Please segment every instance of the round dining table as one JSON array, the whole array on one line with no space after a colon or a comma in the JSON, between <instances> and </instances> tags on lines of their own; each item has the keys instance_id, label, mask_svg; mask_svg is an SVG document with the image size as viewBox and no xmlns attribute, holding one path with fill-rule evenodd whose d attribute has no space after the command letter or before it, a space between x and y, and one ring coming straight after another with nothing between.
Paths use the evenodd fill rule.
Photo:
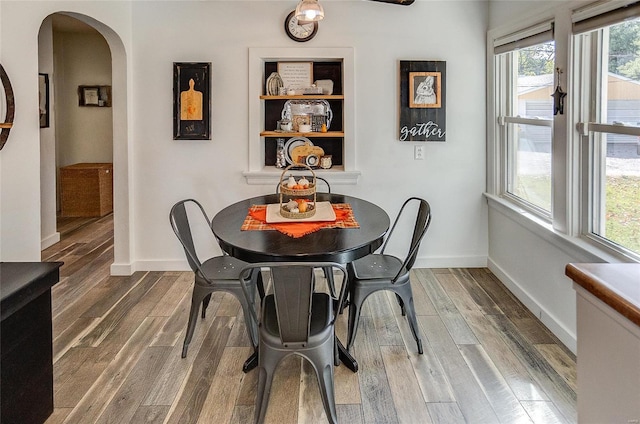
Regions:
<instances>
[{"instance_id":1,"label":"round dining table","mask_svg":"<svg viewBox=\"0 0 640 424\"><path fill-rule=\"evenodd\" d=\"M250 208L255 205L277 204L280 200L279 194L271 194L245 199L224 208L215 215L211 222L211 228L223 251L236 258L250 263L265 262L297 261L349 263L374 252L381 246L390 224L389 216L381 207L362 199L346 195L330 193L317 193L316 202L328 201L332 204L349 204L360 228L323 228L301 237L295 238L275 230L241 230ZM341 361L355 372L358 364L340 342L339 344ZM249 361L245 365L245 371L256 364Z\"/></svg>"},{"instance_id":2,"label":"round dining table","mask_svg":"<svg viewBox=\"0 0 640 424\"><path fill-rule=\"evenodd\" d=\"M372 253L381 246L390 224L389 216L382 208L368 201L351 196L329 193L317 193L317 202L328 201L333 204L344 203L350 205L359 228L324 228L299 238L293 238L276 230L256 231L241 231L241 228L251 206L279 203L279 195L275 194L260 196L243 200L226 207L216 214L211 223L212 230L219 242L221 248L230 255L246 262L299 261L325 261L345 264Z\"/></svg>"}]
</instances>

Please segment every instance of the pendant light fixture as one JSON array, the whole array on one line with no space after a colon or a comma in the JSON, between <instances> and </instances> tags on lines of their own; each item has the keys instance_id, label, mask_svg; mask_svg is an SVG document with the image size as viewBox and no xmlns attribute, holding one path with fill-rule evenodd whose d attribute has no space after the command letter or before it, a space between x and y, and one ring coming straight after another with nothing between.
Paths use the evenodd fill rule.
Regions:
<instances>
[{"instance_id":1,"label":"pendant light fixture","mask_svg":"<svg viewBox=\"0 0 640 424\"><path fill-rule=\"evenodd\" d=\"M324 17L324 12L323 7L319 4L317 0L301 0L297 6L295 10L295 16L298 21L305 22L321 21Z\"/></svg>"}]
</instances>

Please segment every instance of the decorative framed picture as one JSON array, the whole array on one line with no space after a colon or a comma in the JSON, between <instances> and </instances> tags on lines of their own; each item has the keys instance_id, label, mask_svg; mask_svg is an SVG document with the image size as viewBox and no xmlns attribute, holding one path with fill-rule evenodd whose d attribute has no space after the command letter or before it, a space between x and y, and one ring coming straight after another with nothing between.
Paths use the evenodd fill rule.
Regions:
<instances>
[{"instance_id":1,"label":"decorative framed picture","mask_svg":"<svg viewBox=\"0 0 640 424\"><path fill-rule=\"evenodd\" d=\"M313 83L313 62L277 62L277 71L281 78L285 89L301 89L310 87Z\"/></svg>"},{"instance_id":2,"label":"decorative framed picture","mask_svg":"<svg viewBox=\"0 0 640 424\"><path fill-rule=\"evenodd\" d=\"M92 87L86 86L82 88L82 97L83 105L87 106L91 105L98 106L99 104L99 86Z\"/></svg>"},{"instance_id":3,"label":"decorative framed picture","mask_svg":"<svg viewBox=\"0 0 640 424\"><path fill-rule=\"evenodd\" d=\"M441 72L410 72L409 75L409 108L441 108Z\"/></svg>"},{"instance_id":4,"label":"decorative framed picture","mask_svg":"<svg viewBox=\"0 0 640 424\"><path fill-rule=\"evenodd\" d=\"M40 128L46 128L50 127L50 109L49 102L50 104L49 89L49 79L48 74L40 73L39 76L39 116Z\"/></svg>"},{"instance_id":5,"label":"decorative framed picture","mask_svg":"<svg viewBox=\"0 0 640 424\"><path fill-rule=\"evenodd\" d=\"M173 116L173 140L211 140L210 118L211 100L210 85L211 76L210 72L211 62L201 63L181 63L173 62L173 87L174 95Z\"/></svg>"},{"instance_id":6,"label":"decorative framed picture","mask_svg":"<svg viewBox=\"0 0 640 424\"><path fill-rule=\"evenodd\" d=\"M79 106L100 107L111 107L111 86L107 85L82 85L78 87Z\"/></svg>"},{"instance_id":7,"label":"decorative framed picture","mask_svg":"<svg viewBox=\"0 0 640 424\"><path fill-rule=\"evenodd\" d=\"M399 141L446 141L446 61L400 61L399 70L400 74Z\"/></svg>"}]
</instances>

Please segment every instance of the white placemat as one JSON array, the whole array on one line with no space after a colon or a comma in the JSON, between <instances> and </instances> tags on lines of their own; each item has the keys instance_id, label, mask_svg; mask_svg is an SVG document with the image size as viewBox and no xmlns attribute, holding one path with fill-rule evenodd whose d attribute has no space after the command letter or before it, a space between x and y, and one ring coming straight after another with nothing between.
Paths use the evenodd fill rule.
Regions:
<instances>
[{"instance_id":1,"label":"white placemat","mask_svg":"<svg viewBox=\"0 0 640 424\"><path fill-rule=\"evenodd\" d=\"M266 222L269 223L302 222L315 222L334 221L336 220L336 216L330 202L326 201L322 202L316 202L316 212L313 216L306 218L286 218L280 215L279 211L280 209L280 204L268 204L266 210Z\"/></svg>"}]
</instances>

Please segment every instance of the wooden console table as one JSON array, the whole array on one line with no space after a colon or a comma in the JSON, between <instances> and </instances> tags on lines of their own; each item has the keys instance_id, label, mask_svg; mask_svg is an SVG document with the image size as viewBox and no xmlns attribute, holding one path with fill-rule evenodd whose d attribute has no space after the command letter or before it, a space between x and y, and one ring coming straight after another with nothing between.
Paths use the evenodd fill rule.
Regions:
<instances>
[{"instance_id":1,"label":"wooden console table","mask_svg":"<svg viewBox=\"0 0 640 424\"><path fill-rule=\"evenodd\" d=\"M63 262L37 263L24 263L2 262L0 266L0 313L1 317L0 340L0 388L1 396L0 417L2 423L19 423L23 424L44 423L53 411L52 317L51 312L51 287L59 281L59 268Z\"/></svg>"},{"instance_id":2,"label":"wooden console table","mask_svg":"<svg viewBox=\"0 0 640 424\"><path fill-rule=\"evenodd\" d=\"M604 264L568 264L565 271L567 276L573 279L577 297L577 339L578 423L636 423L640 421L640 264Z\"/></svg>"}]
</instances>

